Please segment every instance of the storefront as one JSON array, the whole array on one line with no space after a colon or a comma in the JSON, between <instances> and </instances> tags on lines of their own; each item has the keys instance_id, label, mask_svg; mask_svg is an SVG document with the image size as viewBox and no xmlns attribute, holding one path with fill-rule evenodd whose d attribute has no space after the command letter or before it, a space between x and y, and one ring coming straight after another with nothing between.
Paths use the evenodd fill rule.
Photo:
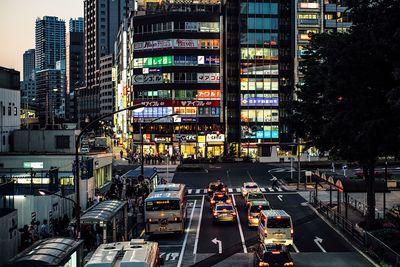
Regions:
<instances>
[{"instance_id":1,"label":"storefront","mask_svg":"<svg viewBox=\"0 0 400 267\"><path fill-rule=\"evenodd\" d=\"M258 147L257 149L257 143L252 143L248 142L250 143L242 143L241 146L241 157L245 157L256 158L257 156Z\"/></svg>"},{"instance_id":2,"label":"storefront","mask_svg":"<svg viewBox=\"0 0 400 267\"><path fill-rule=\"evenodd\" d=\"M196 150L197 138L196 134L174 134L173 137L174 147L175 151L179 151L183 158L192 157L194 158L195 153L196 155Z\"/></svg>"},{"instance_id":3,"label":"storefront","mask_svg":"<svg viewBox=\"0 0 400 267\"><path fill-rule=\"evenodd\" d=\"M224 134L208 134L206 135L207 153L207 157L210 158L220 156L224 155L223 154L224 148L224 144L225 138Z\"/></svg>"},{"instance_id":4,"label":"storefront","mask_svg":"<svg viewBox=\"0 0 400 267\"><path fill-rule=\"evenodd\" d=\"M155 135L154 140L154 141L156 148L158 154L167 154L172 155L173 151L172 142L172 137L170 136L159 135Z\"/></svg>"}]
</instances>

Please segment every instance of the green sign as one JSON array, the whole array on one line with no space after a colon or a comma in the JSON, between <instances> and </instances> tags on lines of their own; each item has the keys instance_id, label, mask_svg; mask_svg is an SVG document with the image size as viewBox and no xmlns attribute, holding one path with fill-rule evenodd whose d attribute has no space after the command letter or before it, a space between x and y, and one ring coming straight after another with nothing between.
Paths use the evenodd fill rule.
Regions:
<instances>
[{"instance_id":1,"label":"green sign","mask_svg":"<svg viewBox=\"0 0 400 267\"><path fill-rule=\"evenodd\" d=\"M154 67L171 66L172 64L172 56L162 56L158 57L144 58L144 62L143 67Z\"/></svg>"},{"instance_id":2,"label":"green sign","mask_svg":"<svg viewBox=\"0 0 400 267\"><path fill-rule=\"evenodd\" d=\"M43 169L43 162L23 162L23 168L32 168Z\"/></svg>"}]
</instances>

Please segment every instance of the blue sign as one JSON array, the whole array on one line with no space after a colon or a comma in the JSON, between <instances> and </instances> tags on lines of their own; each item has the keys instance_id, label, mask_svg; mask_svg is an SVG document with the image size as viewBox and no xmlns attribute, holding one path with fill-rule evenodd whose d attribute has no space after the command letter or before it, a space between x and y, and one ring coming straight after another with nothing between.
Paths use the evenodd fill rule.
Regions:
<instances>
[{"instance_id":1,"label":"blue sign","mask_svg":"<svg viewBox=\"0 0 400 267\"><path fill-rule=\"evenodd\" d=\"M190 123L195 123L197 122L197 118L193 117L195 118L191 117L181 117L181 122Z\"/></svg>"},{"instance_id":2,"label":"blue sign","mask_svg":"<svg viewBox=\"0 0 400 267\"><path fill-rule=\"evenodd\" d=\"M264 131L259 131L253 132L253 134L252 135L244 136L241 138L259 139L277 139L279 136L279 132L278 130L274 130L270 131L271 130L266 130Z\"/></svg>"},{"instance_id":3,"label":"blue sign","mask_svg":"<svg viewBox=\"0 0 400 267\"><path fill-rule=\"evenodd\" d=\"M267 98L265 97L258 97L256 98L242 98L241 101L241 106L278 106L279 102L278 97Z\"/></svg>"}]
</instances>

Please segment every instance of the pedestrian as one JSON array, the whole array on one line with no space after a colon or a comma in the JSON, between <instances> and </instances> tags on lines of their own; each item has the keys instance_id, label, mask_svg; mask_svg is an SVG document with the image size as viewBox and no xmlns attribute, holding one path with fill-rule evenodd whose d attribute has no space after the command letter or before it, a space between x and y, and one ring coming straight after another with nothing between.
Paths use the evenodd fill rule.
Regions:
<instances>
[{"instance_id":1,"label":"pedestrian","mask_svg":"<svg viewBox=\"0 0 400 267\"><path fill-rule=\"evenodd\" d=\"M121 148L120 153L120 157L122 160L123 156L123 150Z\"/></svg>"},{"instance_id":2,"label":"pedestrian","mask_svg":"<svg viewBox=\"0 0 400 267\"><path fill-rule=\"evenodd\" d=\"M43 223L40 227L40 236L42 239L47 238L50 236L49 232L49 228L47 219L45 219L44 218Z\"/></svg>"},{"instance_id":3,"label":"pedestrian","mask_svg":"<svg viewBox=\"0 0 400 267\"><path fill-rule=\"evenodd\" d=\"M272 187L278 187L278 180L275 176L271 179L270 179L272 182Z\"/></svg>"}]
</instances>

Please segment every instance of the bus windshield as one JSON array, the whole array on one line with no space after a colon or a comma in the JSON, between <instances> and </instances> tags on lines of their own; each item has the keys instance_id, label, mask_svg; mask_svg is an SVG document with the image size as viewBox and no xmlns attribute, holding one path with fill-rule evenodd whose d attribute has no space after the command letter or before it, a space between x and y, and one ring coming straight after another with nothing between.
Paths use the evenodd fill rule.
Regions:
<instances>
[{"instance_id":1,"label":"bus windshield","mask_svg":"<svg viewBox=\"0 0 400 267\"><path fill-rule=\"evenodd\" d=\"M290 218L268 218L267 227L268 228L291 228L291 225Z\"/></svg>"},{"instance_id":2,"label":"bus windshield","mask_svg":"<svg viewBox=\"0 0 400 267\"><path fill-rule=\"evenodd\" d=\"M159 211L176 210L180 210L180 204L179 200L158 200L156 201L152 201L146 202L146 211Z\"/></svg>"}]
</instances>

